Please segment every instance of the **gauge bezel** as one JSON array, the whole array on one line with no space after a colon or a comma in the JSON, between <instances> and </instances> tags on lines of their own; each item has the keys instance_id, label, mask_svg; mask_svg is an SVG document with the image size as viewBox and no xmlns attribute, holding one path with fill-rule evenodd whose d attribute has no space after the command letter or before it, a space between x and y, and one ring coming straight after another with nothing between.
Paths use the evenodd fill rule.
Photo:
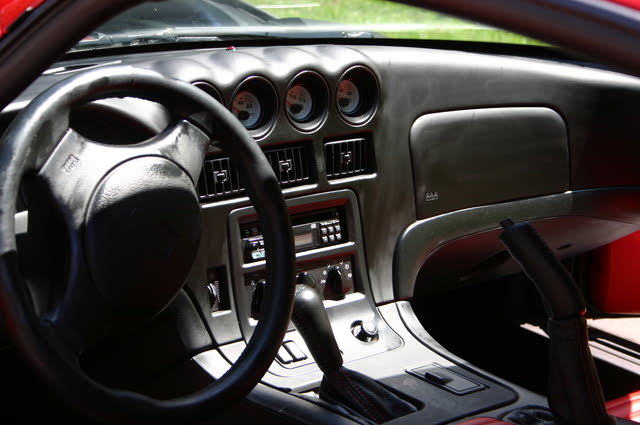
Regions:
<instances>
[{"instance_id":1,"label":"gauge bezel","mask_svg":"<svg viewBox=\"0 0 640 425\"><path fill-rule=\"evenodd\" d=\"M191 83L191 84L196 87L200 89L212 97L221 104L224 105L225 103L220 91L212 84L210 82L202 80L198 80Z\"/></svg>"},{"instance_id":2,"label":"gauge bezel","mask_svg":"<svg viewBox=\"0 0 640 425\"><path fill-rule=\"evenodd\" d=\"M245 127L252 137L257 140L265 137L270 133L274 126L276 121L276 112L278 109L278 96L275 86L267 78L260 76L254 75L246 78L236 87L229 99L228 108L231 111L234 100L239 93L243 91L247 91L253 94L261 103L262 113L257 124L249 128Z\"/></svg>"},{"instance_id":3,"label":"gauge bezel","mask_svg":"<svg viewBox=\"0 0 640 425\"><path fill-rule=\"evenodd\" d=\"M338 80L335 91L335 106L341 118L350 125L357 126L361 126L367 123L375 114L377 110L379 102L380 89L377 77L372 70L365 66L360 65L356 65L347 69ZM352 112L348 113L342 110L338 102L338 88L341 82L348 79L358 88L360 98L360 102L357 108Z\"/></svg>"},{"instance_id":4,"label":"gauge bezel","mask_svg":"<svg viewBox=\"0 0 640 425\"><path fill-rule=\"evenodd\" d=\"M322 75L314 71L306 70L297 74L289 83L285 92L283 106L284 104L284 113L292 126L301 131L307 133L313 132L322 126L325 122L328 116L329 94L329 87ZM286 100L290 89L297 85L304 87L310 94L313 100L312 110L309 116L302 120L298 120L291 116L286 106Z\"/></svg>"}]
</instances>

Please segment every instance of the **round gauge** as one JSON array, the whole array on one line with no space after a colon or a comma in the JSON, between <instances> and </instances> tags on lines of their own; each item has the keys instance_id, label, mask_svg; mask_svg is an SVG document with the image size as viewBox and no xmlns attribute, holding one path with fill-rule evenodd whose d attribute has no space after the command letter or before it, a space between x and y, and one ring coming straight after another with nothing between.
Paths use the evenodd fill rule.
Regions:
<instances>
[{"instance_id":1,"label":"round gauge","mask_svg":"<svg viewBox=\"0 0 640 425\"><path fill-rule=\"evenodd\" d=\"M220 103L222 104L223 102L222 96L221 96L219 91L211 84L207 82L203 81L196 81L192 83L192 85L200 89L212 97Z\"/></svg>"},{"instance_id":2,"label":"round gauge","mask_svg":"<svg viewBox=\"0 0 640 425\"><path fill-rule=\"evenodd\" d=\"M336 92L336 106L341 116L347 123L355 126L359 126L363 125L371 119L377 110L379 94L379 86L375 74L367 67L357 65L348 69L340 78Z\"/></svg>"},{"instance_id":3,"label":"round gauge","mask_svg":"<svg viewBox=\"0 0 640 425\"><path fill-rule=\"evenodd\" d=\"M286 115L290 123L298 130L304 132L313 132L323 124L327 117L328 113L329 91L328 87L323 77L315 71L305 70L296 75L290 82L286 91L285 106Z\"/></svg>"},{"instance_id":4,"label":"round gauge","mask_svg":"<svg viewBox=\"0 0 640 425\"><path fill-rule=\"evenodd\" d=\"M360 105L360 92L356 84L350 79L346 79L341 80L338 86L337 95L337 104L340 111L346 115L351 115L356 113Z\"/></svg>"},{"instance_id":5,"label":"round gauge","mask_svg":"<svg viewBox=\"0 0 640 425\"><path fill-rule=\"evenodd\" d=\"M304 122L310 117L313 109L313 99L310 92L301 84L295 84L287 91L286 108L287 113L292 120L299 122Z\"/></svg>"},{"instance_id":6,"label":"round gauge","mask_svg":"<svg viewBox=\"0 0 640 425\"><path fill-rule=\"evenodd\" d=\"M244 126L245 128L250 129L255 128L260 123L262 115L262 106L260 101L256 95L251 92L246 90L242 90L235 96L232 102L232 112Z\"/></svg>"}]
</instances>

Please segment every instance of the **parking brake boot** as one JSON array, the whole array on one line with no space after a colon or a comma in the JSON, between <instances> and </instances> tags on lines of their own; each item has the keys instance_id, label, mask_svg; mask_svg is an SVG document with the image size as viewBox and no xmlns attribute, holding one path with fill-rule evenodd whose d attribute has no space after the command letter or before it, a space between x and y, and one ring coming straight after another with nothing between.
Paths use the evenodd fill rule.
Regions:
<instances>
[{"instance_id":1,"label":"parking brake boot","mask_svg":"<svg viewBox=\"0 0 640 425\"><path fill-rule=\"evenodd\" d=\"M586 322L583 316L586 310L584 301L572 277L529 223L514 224L509 218L500 223L504 230L500 237L501 241L539 291L548 313L547 332L549 337L550 365L548 388L548 401L556 424L567 425L603 425L616 423L614 418L607 416L604 398L597 372L589 349Z\"/></svg>"},{"instance_id":2,"label":"parking brake boot","mask_svg":"<svg viewBox=\"0 0 640 425\"><path fill-rule=\"evenodd\" d=\"M302 336L314 359L324 374L320 390L320 398L330 403L339 403L367 419L376 423L381 423L417 411L413 405L403 400L367 376L343 366L343 359L334 336L329 320L320 295L314 288L304 284L297 284L292 320Z\"/></svg>"}]
</instances>

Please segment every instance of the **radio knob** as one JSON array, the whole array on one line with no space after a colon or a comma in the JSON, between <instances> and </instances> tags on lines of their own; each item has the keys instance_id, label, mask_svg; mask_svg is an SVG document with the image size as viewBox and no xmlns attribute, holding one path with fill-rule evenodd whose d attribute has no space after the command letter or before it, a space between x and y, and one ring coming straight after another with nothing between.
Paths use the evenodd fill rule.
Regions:
<instances>
[{"instance_id":1,"label":"radio knob","mask_svg":"<svg viewBox=\"0 0 640 425\"><path fill-rule=\"evenodd\" d=\"M251 302L251 317L256 320L260 320L260 313L266 287L266 280L260 279L256 284L252 297Z\"/></svg>"}]
</instances>

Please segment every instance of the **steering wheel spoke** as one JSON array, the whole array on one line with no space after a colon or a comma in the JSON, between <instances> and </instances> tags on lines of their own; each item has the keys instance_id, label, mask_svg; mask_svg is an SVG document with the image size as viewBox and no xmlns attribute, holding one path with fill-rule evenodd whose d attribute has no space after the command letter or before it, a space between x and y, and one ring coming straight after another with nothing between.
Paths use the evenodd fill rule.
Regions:
<instances>
[{"instance_id":1,"label":"steering wheel spoke","mask_svg":"<svg viewBox=\"0 0 640 425\"><path fill-rule=\"evenodd\" d=\"M150 155L155 153L174 162L188 173L194 185L196 184L203 164L203 158L210 143L210 139L208 135L201 130L195 125L186 120L181 120L148 142L144 142L144 147L138 148L147 150Z\"/></svg>"},{"instance_id":2,"label":"steering wheel spoke","mask_svg":"<svg viewBox=\"0 0 640 425\"><path fill-rule=\"evenodd\" d=\"M128 159L129 152L111 146L99 144L85 138L70 128L61 139L49 157L38 172L39 177L45 181L51 192L53 200L63 212L68 214L69 223L79 230L83 222L86 209L96 187L108 172L118 164Z\"/></svg>"}]
</instances>

